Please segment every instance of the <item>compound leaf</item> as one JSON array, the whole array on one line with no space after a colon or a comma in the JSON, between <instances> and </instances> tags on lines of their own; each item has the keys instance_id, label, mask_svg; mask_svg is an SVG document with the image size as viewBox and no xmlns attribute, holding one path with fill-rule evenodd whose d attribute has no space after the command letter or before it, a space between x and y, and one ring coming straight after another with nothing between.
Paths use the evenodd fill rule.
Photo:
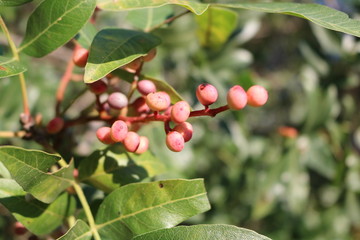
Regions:
<instances>
[{"instance_id":1,"label":"compound leaf","mask_svg":"<svg viewBox=\"0 0 360 240\"><path fill-rule=\"evenodd\" d=\"M210 207L202 179L196 179L194 180L169 180L147 183L136 183L121 187L115 190L105 198L98 211L96 218L97 227L101 236L105 239L130 239L136 235L163 228L167 228L175 226L190 217L210 209Z\"/></svg>"},{"instance_id":2,"label":"compound leaf","mask_svg":"<svg viewBox=\"0 0 360 240\"><path fill-rule=\"evenodd\" d=\"M22 51L31 56L37 57L41 57L46 55L64 44L74 37L79 30L83 27L92 14L96 4L96 0L45 0L37 7L28 20L26 32L24 39L18 51Z\"/></svg>"},{"instance_id":3,"label":"compound leaf","mask_svg":"<svg viewBox=\"0 0 360 240\"><path fill-rule=\"evenodd\" d=\"M68 232L58 239L59 240L90 240L92 236L90 229L90 228L85 222L81 220L77 220L75 224L72 228L70 228Z\"/></svg>"},{"instance_id":4,"label":"compound leaf","mask_svg":"<svg viewBox=\"0 0 360 240\"><path fill-rule=\"evenodd\" d=\"M12 179L0 179L0 203L4 205L14 216L21 223L29 230L33 233L39 235L49 234L50 233L63 223L64 220L67 216L72 215L76 207L76 202L74 198L65 193L61 195L53 202L49 205L25 195L28 194Z\"/></svg>"},{"instance_id":5,"label":"compound leaf","mask_svg":"<svg viewBox=\"0 0 360 240\"><path fill-rule=\"evenodd\" d=\"M212 225L204 225L184 226L180 226L168 229L162 229L140 235L134 238L133 240L165 240L169 239L174 240L214 240L212 239L221 240L270 240L270 239L255 232L250 230L230 225L216 224Z\"/></svg>"},{"instance_id":6,"label":"compound leaf","mask_svg":"<svg viewBox=\"0 0 360 240\"><path fill-rule=\"evenodd\" d=\"M13 178L25 191L30 193L39 200L46 203L50 203L55 200L60 193L72 184L73 178L72 171L73 173L73 167L71 164L69 167L63 168L56 172L52 173L47 173L48 169L61 159L59 156L35 150L28 150L17 147L4 146L0 148L0 160L9 171Z\"/></svg>"},{"instance_id":7,"label":"compound leaf","mask_svg":"<svg viewBox=\"0 0 360 240\"><path fill-rule=\"evenodd\" d=\"M26 71L27 69L24 65L14 59L4 57L0 56L0 78L3 78L20 74L21 73Z\"/></svg>"},{"instance_id":8,"label":"compound leaf","mask_svg":"<svg viewBox=\"0 0 360 240\"><path fill-rule=\"evenodd\" d=\"M160 44L160 39L153 35L144 32L122 29L104 29L96 35L92 43L90 50L89 58L85 68L85 73L84 80L87 84L93 82L105 76L112 71L142 56L144 56L153 48Z\"/></svg>"}]
</instances>

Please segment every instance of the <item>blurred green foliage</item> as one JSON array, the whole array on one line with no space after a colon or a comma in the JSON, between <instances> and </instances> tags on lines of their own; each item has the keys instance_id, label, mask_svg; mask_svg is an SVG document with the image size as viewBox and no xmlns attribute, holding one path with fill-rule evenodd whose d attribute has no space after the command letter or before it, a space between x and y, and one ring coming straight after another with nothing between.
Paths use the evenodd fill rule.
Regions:
<instances>
[{"instance_id":1,"label":"blurred green foliage","mask_svg":"<svg viewBox=\"0 0 360 240\"><path fill-rule=\"evenodd\" d=\"M196 102L195 91L198 84L208 81L219 89L219 101L214 105L219 106L226 103L226 90L237 83L247 88L254 84L264 85L269 91L269 101L265 107L256 109L249 107L237 112L225 112L213 118L204 117L190 120L194 127L194 136L181 153L172 153L165 146L165 134L161 125L155 124L144 126L140 133L149 137L151 149L168 167L169 171L158 178L204 178L212 206L209 212L192 218L185 223L226 223L248 228L275 239L338 239L347 240L360 238L360 130L359 126L360 82L360 40L354 37L326 30L295 17L265 14L247 11L238 11L237 26L226 43L216 48L202 47L198 38L195 17L189 14L179 19L169 26L155 31L163 42L154 61L145 66L144 74L168 81L196 109L202 107ZM70 54L68 48L64 47L48 57L34 60L23 56L30 69L26 72L32 113L41 113L45 123L54 115L54 94ZM15 130L19 127L18 116L21 111L21 99L17 77L0 80L0 130ZM101 145L95 139L95 127L91 124L71 129L68 136L74 136L71 143L77 143L74 152L80 156L85 156ZM15 37L20 40L25 28L25 21L31 11L31 4L23 7L0 10ZM98 30L108 26L129 28L144 27L142 23L133 20L137 14L99 12ZM319 1L348 12L354 17L359 17L360 5L357 1ZM72 82L66 95L69 102L86 87L80 82ZM0 144L10 144L34 148L42 148L36 144L17 139L0 139ZM68 117L73 117L85 108L83 102L88 102L86 93L69 112ZM278 129L284 126L294 127L298 134L293 137L287 137ZM0 52L8 52L4 39L0 35ZM181 8L175 6L175 12L182 12ZM167 6L162 13L169 13Z\"/></svg>"}]
</instances>

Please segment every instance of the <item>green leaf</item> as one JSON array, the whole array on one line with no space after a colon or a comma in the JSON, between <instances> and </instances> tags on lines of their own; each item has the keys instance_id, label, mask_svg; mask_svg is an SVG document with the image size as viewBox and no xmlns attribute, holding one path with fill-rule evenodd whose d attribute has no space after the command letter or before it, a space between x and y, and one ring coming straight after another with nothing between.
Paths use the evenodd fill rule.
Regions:
<instances>
[{"instance_id":1,"label":"green leaf","mask_svg":"<svg viewBox=\"0 0 360 240\"><path fill-rule=\"evenodd\" d=\"M56 172L52 173L48 173L47 170L58 161L61 159L59 156L35 150L28 150L17 147L4 146L0 148L0 160L9 171L15 181L26 191L32 194L36 198L45 203L49 203L55 200L60 193L72 184L73 178L72 174L73 170L73 166L72 165L66 168L63 168Z\"/></svg>"},{"instance_id":2,"label":"green leaf","mask_svg":"<svg viewBox=\"0 0 360 240\"><path fill-rule=\"evenodd\" d=\"M108 193L121 186L131 183L138 182L146 178L154 176L163 173L165 169L164 165L149 152L149 151L139 155L137 154L127 152L119 145L114 145L102 150L98 150L93 153L87 158L82 161L79 166L79 179L91 184L97 188L102 190Z\"/></svg>"},{"instance_id":3,"label":"green leaf","mask_svg":"<svg viewBox=\"0 0 360 240\"><path fill-rule=\"evenodd\" d=\"M216 48L222 46L227 40L230 35L236 27L237 23L237 13L231 10L225 8L211 7L205 13L201 15L196 17L197 22L199 26L197 33L199 37L200 41L203 46Z\"/></svg>"},{"instance_id":4,"label":"green leaf","mask_svg":"<svg viewBox=\"0 0 360 240\"><path fill-rule=\"evenodd\" d=\"M17 75L21 73L26 71L27 69L26 67L14 59L12 59L0 56L0 78L2 78Z\"/></svg>"},{"instance_id":5,"label":"green leaf","mask_svg":"<svg viewBox=\"0 0 360 240\"><path fill-rule=\"evenodd\" d=\"M122 29L104 29L97 34L91 45L89 57L85 70L84 80L87 84L93 82L105 76L112 71L142 56L144 56L152 49L160 44L160 39L157 37L147 33L137 31Z\"/></svg>"},{"instance_id":6,"label":"green leaf","mask_svg":"<svg viewBox=\"0 0 360 240\"><path fill-rule=\"evenodd\" d=\"M88 22L85 25L79 32L75 38L78 43L83 47L87 49L89 49L94 38L97 33L97 31L93 24L92 24Z\"/></svg>"},{"instance_id":7,"label":"green leaf","mask_svg":"<svg viewBox=\"0 0 360 240\"><path fill-rule=\"evenodd\" d=\"M175 103L179 101L184 100L183 99L180 95L171 85L164 81L160 80L150 77L142 75L141 74L140 79L146 79L152 81L155 85L158 91L164 91L168 93L171 99L171 103ZM117 76L126 81L130 83L132 83L134 79L134 74L121 69L117 69L111 73L116 76Z\"/></svg>"},{"instance_id":8,"label":"green leaf","mask_svg":"<svg viewBox=\"0 0 360 240\"><path fill-rule=\"evenodd\" d=\"M28 20L26 32L24 39L18 51L23 51L27 54L36 57L41 57L46 55L64 44L74 37L79 30L83 27L92 14L96 4L96 0L45 0L37 7Z\"/></svg>"},{"instance_id":9,"label":"green leaf","mask_svg":"<svg viewBox=\"0 0 360 240\"><path fill-rule=\"evenodd\" d=\"M174 4L182 6L188 9L198 15L199 15L205 12L209 5L210 4L204 4L196 1L180 0L138 0L137 1L131 0L123 0L119 1L107 0L98 0L98 7L104 10L115 11L131 10L136 9L150 8L159 7L170 4Z\"/></svg>"},{"instance_id":10,"label":"green leaf","mask_svg":"<svg viewBox=\"0 0 360 240\"><path fill-rule=\"evenodd\" d=\"M131 239L132 236L163 228L173 227L192 216L201 213L210 209L210 207L202 179L196 179L194 180L168 180L149 183L140 183L130 184L115 190L105 198L98 211L96 218L96 222L99 233L103 239Z\"/></svg>"},{"instance_id":11,"label":"green leaf","mask_svg":"<svg viewBox=\"0 0 360 240\"><path fill-rule=\"evenodd\" d=\"M0 6L18 6L32 1L34 0L0 0Z\"/></svg>"},{"instance_id":12,"label":"green leaf","mask_svg":"<svg viewBox=\"0 0 360 240\"><path fill-rule=\"evenodd\" d=\"M69 230L66 234L59 238L57 239L60 240L90 240L92 236L90 229L90 228L85 222L81 220L77 220L74 226L71 228Z\"/></svg>"},{"instance_id":13,"label":"green leaf","mask_svg":"<svg viewBox=\"0 0 360 240\"><path fill-rule=\"evenodd\" d=\"M4 205L14 216L21 223L30 231L35 234L40 235L49 234L59 226L61 225L66 217L72 215L76 207L76 202L74 198L65 193L61 195L53 202L49 205L39 201L26 195L27 193L12 179L0 179L0 203Z\"/></svg>"},{"instance_id":14,"label":"green leaf","mask_svg":"<svg viewBox=\"0 0 360 240\"><path fill-rule=\"evenodd\" d=\"M270 13L276 13L290 15L306 19L316 24L329 29L349 34L360 37L360 20L351 19L348 15L344 13L323 5L315 4L287 3L276 3L272 2L270 3L245 3L223 4L213 4L215 6L244 9L252 10Z\"/></svg>"},{"instance_id":15,"label":"green leaf","mask_svg":"<svg viewBox=\"0 0 360 240\"><path fill-rule=\"evenodd\" d=\"M170 16L172 15L173 11L171 7L169 6L162 6L164 7L133 10L128 13L127 18L134 26L145 31L149 31L151 28L160 24Z\"/></svg>"},{"instance_id":16,"label":"green leaf","mask_svg":"<svg viewBox=\"0 0 360 240\"><path fill-rule=\"evenodd\" d=\"M230 225L215 224L213 225L205 225L183 226L179 226L174 228L166 229L162 229L141 235L137 236L132 240L169 240L167 239L176 240L234 240L270 240L270 239L253 231L246 229Z\"/></svg>"}]
</instances>

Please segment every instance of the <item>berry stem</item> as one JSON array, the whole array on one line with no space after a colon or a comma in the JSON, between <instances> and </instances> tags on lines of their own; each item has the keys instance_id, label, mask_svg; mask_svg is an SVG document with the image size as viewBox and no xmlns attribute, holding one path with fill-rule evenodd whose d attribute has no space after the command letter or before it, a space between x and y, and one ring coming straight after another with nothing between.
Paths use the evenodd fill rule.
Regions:
<instances>
[{"instance_id":1,"label":"berry stem","mask_svg":"<svg viewBox=\"0 0 360 240\"><path fill-rule=\"evenodd\" d=\"M8 42L10 48L13 55L13 59L16 61L20 61L20 58L18 52L19 51L16 46L10 35L10 34L3 19L0 14L0 27L4 33ZM23 107L24 114L30 116L30 113L28 100L26 83L24 74L22 73L21 72L18 76L20 81L22 97Z\"/></svg>"},{"instance_id":2,"label":"berry stem","mask_svg":"<svg viewBox=\"0 0 360 240\"><path fill-rule=\"evenodd\" d=\"M164 124L165 133L167 134L172 130L170 126L170 121L165 121Z\"/></svg>"},{"instance_id":3,"label":"berry stem","mask_svg":"<svg viewBox=\"0 0 360 240\"><path fill-rule=\"evenodd\" d=\"M66 70L63 76L62 77L57 91L56 98L55 114L56 116L60 116L60 110L61 104L64 98L65 92L69 82L70 82L73 70L75 65L73 61L70 59L66 68Z\"/></svg>"},{"instance_id":4,"label":"berry stem","mask_svg":"<svg viewBox=\"0 0 360 240\"><path fill-rule=\"evenodd\" d=\"M168 18L161 23L151 28L146 29L145 32L151 32L163 26L164 25L168 24L185 15L189 13L192 13L190 12L192 11L188 10L184 12L172 17Z\"/></svg>"}]
</instances>

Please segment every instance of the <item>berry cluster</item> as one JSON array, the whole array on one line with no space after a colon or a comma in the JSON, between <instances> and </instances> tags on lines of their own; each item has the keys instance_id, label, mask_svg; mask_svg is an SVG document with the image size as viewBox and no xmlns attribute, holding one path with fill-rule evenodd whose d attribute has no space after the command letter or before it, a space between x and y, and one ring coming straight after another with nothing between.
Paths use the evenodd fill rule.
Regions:
<instances>
[{"instance_id":1,"label":"berry cluster","mask_svg":"<svg viewBox=\"0 0 360 240\"><path fill-rule=\"evenodd\" d=\"M93 120L103 120L109 124L109 126L100 127L96 132L96 136L102 143L107 144L122 143L127 151L140 154L148 150L149 144L148 138L144 136L140 136L137 132L143 124L153 121L160 121L164 122L166 137L166 145L171 151L178 152L182 151L185 143L191 139L193 134L193 127L188 121L189 117L206 116L214 116L219 113L230 109L235 110L243 109L247 104L254 107L258 107L263 105L267 102L268 94L264 87L257 85L252 86L246 92L241 86L236 85L229 89L227 96L227 105L216 108L210 109L210 105L217 101L218 97L218 91L212 84L202 84L197 87L196 92L196 96L198 100L204 107L202 110L192 111L190 105L185 101L181 101L171 104L171 98L167 92L158 90L156 85L153 81L144 79L138 80L142 66L146 62L151 60L156 56L156 51L154 48L145 56L139 58L122 67L125 70L134 73L134 80L130 93L126 95L118 90L113 91L108 86L108 79L111 79L111 75L88 85L89 90L96 95L99 118ZM85 67L88 55L88 51L81 48L75 48L73 61L78 66ZM66 124L62 118L56 117L50 121L47 127L48 133L52 134L57 133L63 129ZM134 101L130 102L131 98L136 90L139 95ZM106 96L106 101L101 101L100 94ZM171 121L175 127L170 127Z\"/></svg>"}]
</instances>

